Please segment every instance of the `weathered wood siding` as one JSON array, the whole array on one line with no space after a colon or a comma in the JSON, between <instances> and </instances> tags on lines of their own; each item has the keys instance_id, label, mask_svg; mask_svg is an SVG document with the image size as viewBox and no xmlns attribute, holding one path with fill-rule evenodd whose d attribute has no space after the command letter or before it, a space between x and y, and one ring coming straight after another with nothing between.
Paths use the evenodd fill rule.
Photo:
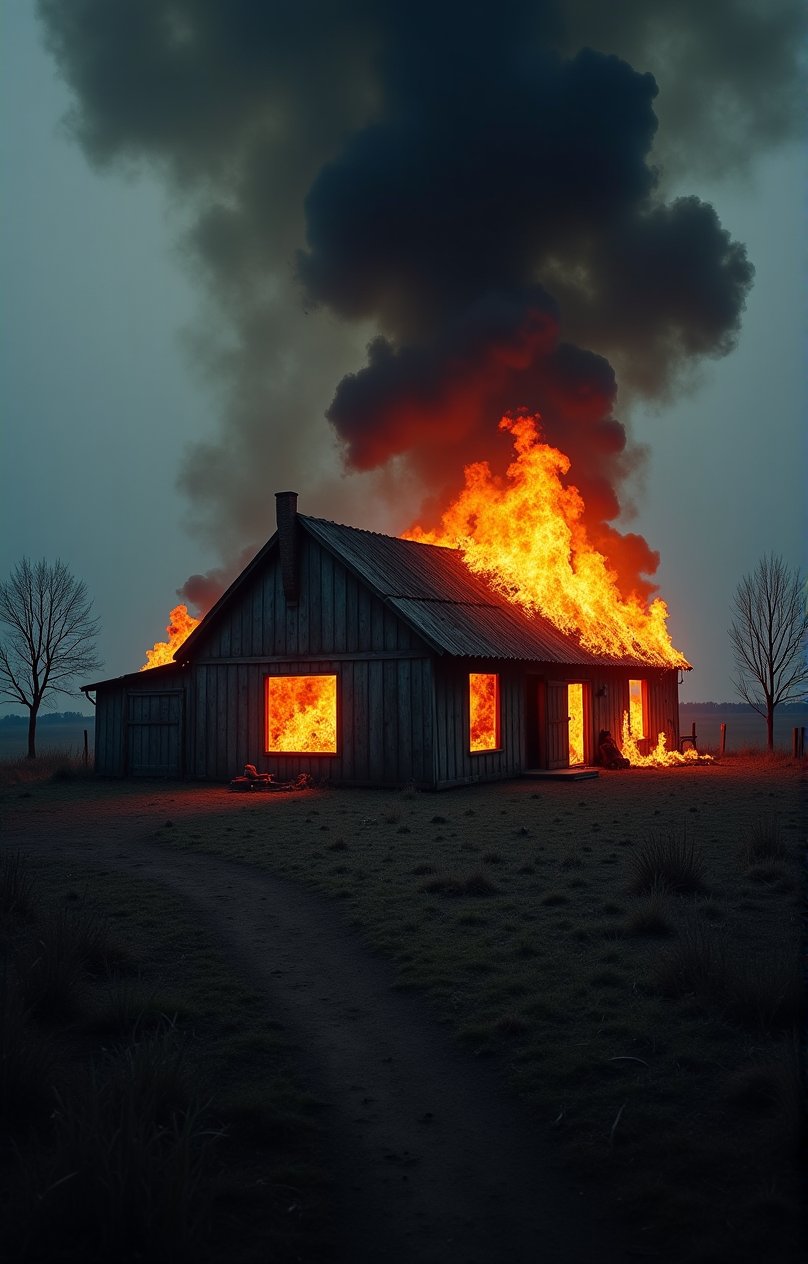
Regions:
<instances>
[{"instance_id":1,"label":"weathered wood siding","mask_svg":"<svg viewBox=\"0 0 808 1264\"><path fill-rule=\"evenodd\" d=\"M538 718L525 717L528 729L534 724L537 738L528 754L538 767L553 768L568 766L569 760L566 685L579 682L585 685L586 757L589 762L596 761L598 740L601 730L609 730L619 746L621 742L623 716L629 709L629 679L638 679L647 681L647 715L648 737L638 744L643 754L655 745L659 732L665 732L668 748L677 749L679 739L678 712L678 673L674 670L611 667L565 668L527 664L525 670L527 708L536 707Z\"/></svg>"},{"instance_id":2,"label":"weathered wood siding","mask_svg":"<svg viewBox=\"0 0 808 1264\"><path fill-rule=\"evenodd\" d=\"M172 670L158 669L157 674L145 672L106 682L98 688L96 697L95 770L99 775L110 776L134 775L168 777L183 776L188 766L188 737L186 722L189 670L179 667Z\"/></svg>"},{"instance_id":3,"label":"weathered wood siding","mask_svg":"<svg viewBox=\"0 0 808 1264\"><path fill-rule=\"evenodd\" d=\"M336 784L429 785L432 779L432 665L429 657L367 659L295 659L252 662L247 664L206 662L195 667L192 706L194 738L194 776L224 781L239 773L247 762L286 781L304 772ZM265 752L266 676L328 674L337 676L338 746L336 755L272 754Z\"/></svg>"},{"instance_id":4,"label":"weathered wood siding","mask_svg":"<svg viewBox=\"0 0 808 1264\"><path fill-rule=\"evenodd\" d=\"M629 709L629 678L647 680L648 746L664 730L671 748L679 742L677 672L616 667L580 668L440 656L316 540L300 532L299 600L286 602L277 552L240 586L214 622L194 641L189 664L125 677L98 686L95 747L97 772L108 775L175 775L226 781L251 763L285 781L305 772L336 784L447 786L517 776L527 765L549 767L568 764L566 683L583 682L586 696L586 759L595 759L600 729L609 729L619 744L623 713ZM338 749L335 755L280 755L265 752L267 676L321 674L337 676ZM500 745L497 751L471 753L469 746L469 672L497 672L500 685Z\"/></svg>"},{"instance_id":5,"label":"weathered wood siding","mask_svg":"<svg viewBox=\"0 0 808 1264\"><path fill-rule=\"evenodd\" d=\"M133 776L154 777L179 777L183 770L183 696L180 691L170 692L164 689L158 692L130 692L127 698L126 759L128 772Z\"/></svg>"},{"instance_id":6,"label":"weathered wood siding","mask_svg":"<svg viewBox=\"0 0 808 1264\"><path fill-rule=\"evenodd\" d=\"M96 696L95 723L95 772L103 776L124 776L124 690L122 686L107 685L98 689Z\"/></svg>"},{"instance_id":7,"label":"weathered wood siding","mask_svg":"<svg viewBox=\"0 0 808 1264\"><path fill-rule=\"evenodd\" d=\"M316 541L301 532L300 545L300 590L297 605L286 604L277 553L260 574L254 577L194 648L194 661L268 659L329 658L336 654L429 653L418 636Z\"/></svg>"},{"instance_id":8,"label":"weathered wood siding","mask_svg":"<svg viewBox=\"0 0 808 1264\"><path fill-rule=\"evenodd\" d=\"M446 659L435 660L435 677L434 766L433 785L443 787L516 776L524 766L525 727L523 674L516 666L488 661ZM496 672L499 676L500 718L500 746L496 751L470 752L470 719L469 672Z\"/></svg>"},{"instance_id":9,"label":"weathered wood siding","mask_svg":"<svg viewBox=\"0 0 808 1264\"><path fill-rule=\"evenodd\" d=\"M433 691L432 657L426 645L389 609L316 542L302 534L300 541L299 601L291 606L285 599L277 556L254 578L195 649L189 723L192 730L192 772L196 777L225 780L239 773L247 761L283 780L305 773L340 784L431 785L433 758L432 729ZM265 752L266 676L328 674L337 676L338 710L338 749L336 755L278 755Z\"/></svg>"}]
</instances>

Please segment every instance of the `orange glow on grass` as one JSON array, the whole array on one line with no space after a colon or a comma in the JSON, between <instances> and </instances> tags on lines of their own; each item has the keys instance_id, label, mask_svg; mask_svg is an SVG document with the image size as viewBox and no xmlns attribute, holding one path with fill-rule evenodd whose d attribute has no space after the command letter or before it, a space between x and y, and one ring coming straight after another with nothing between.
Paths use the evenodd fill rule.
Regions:
<instances>
[{"instance_id":1,"label":"orange glow on grass","mask_svg":"<svg viewBox=\"0 0 808 1264\"><path fill-rule=\"evenodd\" d=\"M537 417L522 416L515 418L503 417L498 425L513 436L515 458L502 479L494 476L487 461L466 466L464 489L443 515L440 528L429 532L416 525L404 533L404 538L460 549L468 568L481 576L509 600L548 618L561 631L575 636L586 650L617 658L629 657L654 665L686 668L690 665L671 642L666 623L668 611L659 597L649 604L637 596L623 598L607 559L590 544L582 519L584 504L577 487L563 482L570 468L569 457L540 440Z\"/></svg>"},{"instance_id":2,"label":"orange glow on grass","mask_svg":"<svg viewBox=\"0 0 808 1264\"><path fill-rule=\"evenodd\" d=\"M311 676L279 676L267 678L266 707L266 749L268 753L290 753L333 754L337 753L337 679L335 675L315 675Z\"/></svg>"},{"instance_id":3,"label":"orange glow on grass","mask_svg":"<svg viewBox=\"0 0 808 1264\"><path fill-rule=\"evenodd\" d=\"M143 671L173 662L175 653L201 620L190 615L185 604L180 604L171 610L167 627L168 640L164 642L160 641L156 642L152 649L146 651L146 663L138 670Z\"/></svg>"},{"instance_id":4,"label":"orange glow on grass","mask_svg":"<svg viewBox=\"0 0 808 1264\"><path fill-rule=\"evenodd\" d=\"M470 752L488 751L497 749L499 745L499 727L498 723L499 705L499 680L497 674L469 673L470 724Z\"/></svg>"}]
</instances>

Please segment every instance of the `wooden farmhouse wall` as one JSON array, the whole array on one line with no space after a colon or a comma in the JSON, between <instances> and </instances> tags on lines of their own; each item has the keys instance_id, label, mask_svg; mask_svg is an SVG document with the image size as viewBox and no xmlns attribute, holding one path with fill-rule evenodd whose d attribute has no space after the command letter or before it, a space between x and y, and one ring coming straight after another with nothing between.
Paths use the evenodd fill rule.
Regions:
<instances>
[{"instance_id":1,"label":"wooden farmhouse wall","mask_svg":"<svg viewBox=\"0 0 808 1264\"><path fill-rule=\"evenodd\" d=\"M284 780L306 771L315 777L345 784L431 784L433 779L432 654L427 645L326 550L301 531L299 562L299 595L296 605L286 602L277 552L269 557L266 565L246 582L194 648L189 722L192 730L192 775L222 780L237 774L248 761ZM338 750L336 755L278 755L265 752L266 676L330 674L337 676Z\"/></svg>"},{"instance_id":2,"label":"wooden farmhouse wall","mask_svg":"<svg viewBox=\"0 0 808 1264\"><path fill-rule=\"evenodd\" d=\"M190 673L182 667L167 666L105 682L97 689L95 720L95 769L100 775L125 776L181 777L187 774L189 762L187 719Z\"/></svg>"},{"instance_id":3,"label":"wooden farmhouse wall","mask_svg":"<svg viewBox=\"0 0 808 1264\"><path fill-rule=\"evenodd\" d=\"M186 776L223 782L240 773L247 762L286 781L302 772L338 784L447 786L516 776L527 767L562 767L569 763L568 683L582 683L585 701L585 759L595 761L599 730L609 728L619 745L624 713L629 710L629 680L644 680L647 737L639 744L644 754L663 731L672 749L679 741L677 671L623 666L579 666L441 656L319 542L300 529L297 601L286 600L277 547L249 572L191 644L188 662L127 676L97 685L96 770L104 775ZM266 752L267 678L321 674L337 677L337 752L329 755L286 755ZM496 673L499 678L500 738L497 750L471 753L469 738L469 672Z\"/></svg>"}]
</instances>

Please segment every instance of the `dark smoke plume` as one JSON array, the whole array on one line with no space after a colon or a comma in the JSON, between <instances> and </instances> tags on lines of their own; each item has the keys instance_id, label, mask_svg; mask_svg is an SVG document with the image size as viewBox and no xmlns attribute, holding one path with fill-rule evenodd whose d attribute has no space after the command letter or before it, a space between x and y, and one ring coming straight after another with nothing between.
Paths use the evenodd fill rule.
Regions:
<instances>
[{"instance_id":1,"label":"dark smoke plume","mask_svg":"<svg viewBox=\"0 0 808 1264\"><path fill-rule=\"evenodd\" d=\"M758 147L786 139L799 117L799 50L806 21L797 0L676 0L626 0L615 6L596 0L516 0L498 8L406 0L256 4L246 0L38 0L46 38L75 95L74 133L95 164L152 164L182 197L188 213L187 256L206 286L208 324L197 336L200 358L223 400L221 436L190 451L179 477L196 521L228 559L272 530L272 490L297 484L314 512L352 513L358 495L399 498L393 515L399 528L458 486L467 460L508 461L495 425L502 412L521 407L542 413L546 438L566 450L587 505L589 531L619 570L624 587L646 591L658 560L641 538L616 531L622 496L645 455L615 415L618 375L623 409L636 396L663 398L697 359L723 355L732 347L753 273L744 251L698 197L665 199L665 173L738 166ZM227 567L188 588L208 601L226 578ZM335 477L339 452L352 479Z\"/></svg>"}]
</instances>

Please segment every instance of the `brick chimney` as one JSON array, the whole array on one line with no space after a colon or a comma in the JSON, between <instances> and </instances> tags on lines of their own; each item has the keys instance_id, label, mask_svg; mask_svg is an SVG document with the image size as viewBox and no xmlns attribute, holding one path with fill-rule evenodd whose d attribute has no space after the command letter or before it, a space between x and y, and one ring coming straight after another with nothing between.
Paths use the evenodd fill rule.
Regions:
<instances>
[{"instance_id":1,"label":"brick chimney","mask_svg":"<svg viewBox=\"0 0 808 1264\"><path fill-rule=\"evenodd\" d=\"M291 605L297 604L299 595L299 552L297 519L297 505L298 493L291 491L276 492L276 519L279 541L281 572L284 593L287 603Z\"/></svg>"}]
</instances>

